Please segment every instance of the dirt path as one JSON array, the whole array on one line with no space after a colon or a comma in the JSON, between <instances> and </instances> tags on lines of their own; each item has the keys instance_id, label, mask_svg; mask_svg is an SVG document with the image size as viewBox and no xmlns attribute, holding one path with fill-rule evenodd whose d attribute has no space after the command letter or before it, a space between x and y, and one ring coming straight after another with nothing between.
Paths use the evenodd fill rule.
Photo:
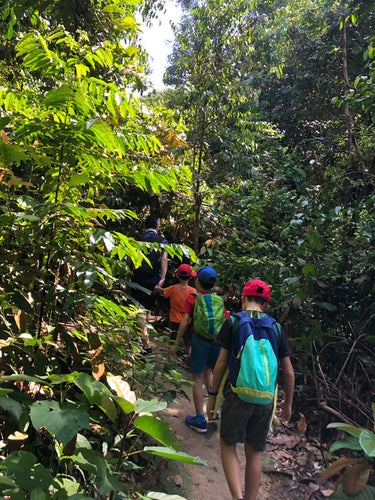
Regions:
<instances>
[{"instance_id":1,"label":"dirt path","mask_svg":"<svg viewBox=\"0 0 375 500\"><path fill-rule=\"evenodd\" d=\"M189 414L195 414L191 387L185 390L191 401L181 397L159 415L169 423L172 432L181 445L180 451L205 460L212 468L173 461L162 461L154 484L150 489L174 495L187 500L231 500L231 496L225 479L220 457L219 434L219 422L209 423L207 434L199 434L185 425L185 417ZM257 500L323 500L332 493L332 486L321 481L320 476L324 466L318 440L310 437L303 419L300 415L285 427L275 428L268 438L266 451L262 455L262 476ZM191 373L182 362L176 367L186 379L191 380ZM165 346L156 342L153 346L155 352L166 356ZM238 445L238 451L242 470L246 464L242 445Z\"/></svg>"},{"instance_id":2,"label":"dirt path","mask_svg":"<svg viewBox=\"0 0 375 500\"><path fill-rule=\"evenodd\" d=\"M221 464L219 446L219 422L209 424L207 434L200 434L187 427L184 422L186 415L193 413L192 392L191 388L186 391L190 397L191 403L183 398L175 402L163 412L162 418L169 422L172 432L181 444L181 451L193 456L199 456L218 471L205 467L180 463L171 461L165 464L165 469L160 472L158 489L167 493L178 495L188 500L230 500L231 496L228 489ZM322 465L319 461L320 451L301 437L296 436L292 425L288 428L279 429L270 435L268 442L267 450L263 455L262 476L258 499L303 500L315 500L325 498L325 491L320 481L320 472ZM245 464L243 446L238 447L242 468ZM183 369L185 376L189 377L189 372Z\"/></svg>"}]
</instances>

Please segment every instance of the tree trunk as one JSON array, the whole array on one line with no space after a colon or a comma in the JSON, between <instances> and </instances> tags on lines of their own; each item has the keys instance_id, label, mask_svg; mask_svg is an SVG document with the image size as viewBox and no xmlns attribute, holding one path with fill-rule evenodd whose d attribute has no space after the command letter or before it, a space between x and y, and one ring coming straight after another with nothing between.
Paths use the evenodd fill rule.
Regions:
<instances>
[{"instance_id":1,"label":"tree trunk","mask_svg":"<svg viewBox=\"0 0 375 500\"><path fill-rule=\"evenodd\" d=\"M194 143L194 164L198 155L198 160L197 169L193 168L194 176L194 216L193 239L193 248L197 255L199 251L199 235L201 215L202 198L200 190L201 180L201 175L203 163L204 139L205 130L206 126L206 112L204 108L202 111L202 117L201 124L199 132L199 140L198 144Z\"/></svg>"},{"instance_id":2,"label":"tree trunk","mask_svg":"<svg viewBox=\"0 0 375 500\"><path fill-rule=\"evenodd\" d=\"M343 58L343 66L344 88L344 93L345 97L348 95L349 89L348 62L347 59L347 43L346 20L346 5L344 0L342 0L341 3L342 29L343 31L342 50ZM353 122L348 105L345 105L345 115L347 126L347 139L349 153L352 149L353 143Z\"/></svg>"}]
</instances>

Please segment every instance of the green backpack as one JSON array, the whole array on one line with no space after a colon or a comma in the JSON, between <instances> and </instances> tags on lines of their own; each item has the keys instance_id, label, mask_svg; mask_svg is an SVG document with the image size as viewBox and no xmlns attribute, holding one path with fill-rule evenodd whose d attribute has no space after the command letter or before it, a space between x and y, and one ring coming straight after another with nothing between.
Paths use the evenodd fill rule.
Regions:
<instances>
[{"instance_id":1,"label":"green backpack","mask_svg":"<svg viewBox=\"0 0 375 500\"><path fill-rule=\"evenodd\" d=\"M194 308L194 331L200 336L209 340L214 340L216 337L221 327L225 320L224 309L224 303L221 296L214 294L202 294L198 292L196 294L196 300Z\"/></svg>"},{"instance_id":2,"label":"green backpack","mask_svg":"<svg viewBox=\"0 0 375 500\"><path fill-rule=\"evenodd\" d=\"M261 405L269 404L274 398L279 367L278 348L281 333L277 327L276 320L267 315L255 317L251 316L244 311L232 315L238 323L234 327L234 336L229 361L229 375L232 391L236 393L239 398L246 402Z\"/></svg>"}]
</instances>

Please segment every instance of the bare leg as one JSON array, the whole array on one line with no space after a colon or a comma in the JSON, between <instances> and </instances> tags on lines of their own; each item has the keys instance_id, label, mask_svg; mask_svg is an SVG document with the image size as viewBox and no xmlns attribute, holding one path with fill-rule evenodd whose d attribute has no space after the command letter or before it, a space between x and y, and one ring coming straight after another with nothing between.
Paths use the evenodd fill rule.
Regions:
<instances>
[{"instance_id":1,"label":"bare leg","mask_svg":"<svg viewBox=\"0 0 375 500\"><path fill-rule=\"evenodd\" d=\"M221 450L221 458L224 471L226 479L230 492L232 496L233 500L237 500L242 498L241 475L240 468L240 464L237 453L236 445L228 446L221 438L220 442Z\"/></svg>"},{"instance_id":2,"label":"bare leg","mask_svg":"<svg viewBox=\"0 0 375 500\"><path fill-rule=\"evenodd\" d=\"M174 345L168 345L167 352L167 360L170 361L174 360L175 358L173 350Z\"/></svg>"},{"instance_id":3,"label":"bare leg","mask_svg":"<svg viewBox=\"0 0 375 500\"><path fill-rule=\"evenodd\" d=\"M244 446L246 459L245 480L245 500L256 500L260 482L262 466L261 453L255 450L252 446L245 442Z\"/></svg>"},{"instance_id":4,"label":"bare leg","mask_svg":"<svg viewBox=\"0 0 375 500\"><path fill-rule=\"evenodd\" d=\"M199 374L193 373L193 382L194 380L195 384L193 387L193 399L195 407L196 413L198 414L202 414L203 412L203 391L202 387L203 379L203 373Z\"/></svg>"}]
</instances>

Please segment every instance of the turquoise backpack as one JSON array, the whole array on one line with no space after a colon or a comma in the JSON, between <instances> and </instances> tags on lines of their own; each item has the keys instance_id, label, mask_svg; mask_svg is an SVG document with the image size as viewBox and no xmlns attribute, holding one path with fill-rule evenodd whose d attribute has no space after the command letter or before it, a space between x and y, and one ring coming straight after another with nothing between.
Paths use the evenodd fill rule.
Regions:
<instances>
[{"instance_id":1,"label":"turquoise backpack","mask_svg":"<svg viewBox=\"0 0 375 500\"><path fill-rule=\"evenodd\" d=\"M266 314L262 316L258 313L257 317L252 317L247 312L243 311L233 315L235 319L233 325L235 333L229 360L229 377L232 391L237 394L240 399L246 402L261 405L266 405L272 402L274 398L279 367L278 348L281 332L273 327L277 321Z\"/></svg>"},{"instance_id":2,"label":"turquoise backpack","mask_svg":"<svg viewBox=\"0 0 375 500\"><path fill-rule=\"evenodd\" d=\"M214 340L221 327L225 320L224 309L224 303L221 296L214 294L202 294L198 292L196 294L196 300L194 308L194 332L204 338L210 340Z\"/></svg>"}]
</instances>

